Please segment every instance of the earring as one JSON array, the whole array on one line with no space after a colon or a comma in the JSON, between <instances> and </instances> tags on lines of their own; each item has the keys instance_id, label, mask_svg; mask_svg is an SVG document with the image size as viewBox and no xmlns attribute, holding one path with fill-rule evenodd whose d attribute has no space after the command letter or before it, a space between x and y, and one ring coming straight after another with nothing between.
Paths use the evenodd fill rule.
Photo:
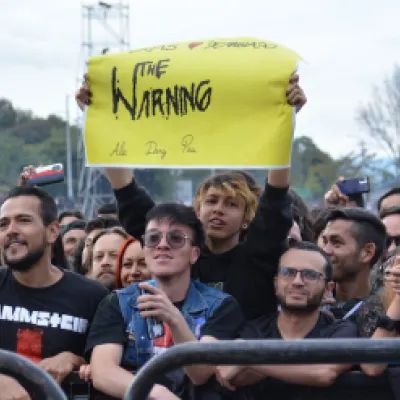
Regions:
<instances>
[{"instance_id":1,"label":"earring","mask_svg":"<svg viewBox=\"0 0 400 400\"><path fill-rule=\"evenodd\" d=\"M243 224L242 227L242 229L245 229L243 230L247 229L248 225L247 224Z\"/></svg>"}]
</instances>

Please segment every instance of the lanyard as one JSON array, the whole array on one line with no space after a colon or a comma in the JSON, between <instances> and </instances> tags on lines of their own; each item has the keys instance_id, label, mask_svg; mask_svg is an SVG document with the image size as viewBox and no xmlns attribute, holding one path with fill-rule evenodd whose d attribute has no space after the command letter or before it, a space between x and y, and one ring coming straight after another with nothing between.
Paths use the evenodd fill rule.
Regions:
<instances>
[{"instance_id":1,"label":"lanyard","mask_svg":"<svg viewBox=\"0 0 400 400\"><path fill-rule=\"evenodd\" d=\"M344 317L341 319L347 319L351 316L359 309L363 302L363 300L360 301L354 306L353 307L350 311L348 311Z\"/></svg>"}]
</instances>

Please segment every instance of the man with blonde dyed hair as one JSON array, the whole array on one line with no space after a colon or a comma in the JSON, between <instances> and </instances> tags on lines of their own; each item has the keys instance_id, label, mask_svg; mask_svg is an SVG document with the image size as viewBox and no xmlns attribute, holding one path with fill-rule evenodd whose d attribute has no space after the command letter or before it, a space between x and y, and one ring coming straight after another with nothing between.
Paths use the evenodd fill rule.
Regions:
<instances>
[{"instance_id":1,"label":"man with blonde dyed hair","mask_svg":"<svg viewBox=\"0 0 400 400\"><path fill-rule=\"evenodd\" d=\"M237 223L238 226L229 226L228 231L231 227L234 231L233 237L236 236L242 230L246 230L250 221L254 218L258 202L258 199L262 192L261 188L256 185L251 189L244 175L233 172L227 172L214 175L208 178L201 184L197 190L194 201L194 208L198 214L201 207L211 192L215 195L220 194L232 199L242 202L244 206L244 215L239 213ZM230 239L235 240L234 237Z\"/></svg>"},{"instance_id":2,"label":"man with blonde dyed hair","mask_svg":"<svg viewBox=\"0 0 400 400\"><path fill-rule=\"evenodd\" d=\"M218 288L234 296L241 306L247 319L257 318L264 313L276 312L277 305L273 287L273 278L279 258L284 250L288 233L292 224L291 199L288 194L289 170L270 171L264 192L258 200L259 193L256 186L250 188L246 177L238 172L213 175L201 184L195 196L194 207L205 231L206 245L202 250L199 261L193 266L193 277L208 285ZM239 239L245 235L244 240Z\"/></svg>"}]
</instances>

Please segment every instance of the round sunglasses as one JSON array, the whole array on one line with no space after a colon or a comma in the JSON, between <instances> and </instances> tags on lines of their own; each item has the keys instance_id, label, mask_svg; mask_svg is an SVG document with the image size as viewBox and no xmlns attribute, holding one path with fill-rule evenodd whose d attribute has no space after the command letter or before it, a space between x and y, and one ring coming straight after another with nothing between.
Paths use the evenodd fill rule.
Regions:
<instances>
[{"instance_id":1,"label":"round sunglasses","mask_svg":"<svg viewBox=\"0 0 400 400\"><path fill-rule=\"evenodd\" d=\"M192 245L193 243L192 239L186 235L183 231L179 230L171 230L166 233L166 240L169 246L173 249L177 249L182 248L185 244L188 240ZM152 230L145 233L142 237L144 246L150 248L154 248L159 245L163 237L163 233L157 230Z\"/></svg>"}]
</instances>

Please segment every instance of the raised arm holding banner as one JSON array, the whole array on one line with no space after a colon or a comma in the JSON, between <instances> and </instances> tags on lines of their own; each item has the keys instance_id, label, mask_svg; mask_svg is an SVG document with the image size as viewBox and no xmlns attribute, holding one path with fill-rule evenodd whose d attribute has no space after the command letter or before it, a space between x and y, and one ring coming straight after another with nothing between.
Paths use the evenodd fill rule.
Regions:
<instances>
[{"instance_id":1,"label":"raised arm holding banner","mask_svg":"<svg viewBox=\"0 0 400 400\"><path fill-rule=\"evenodd\" d=\"M295 71L300 58L295 52L272 42L251 38L237 38L180 43L93 57L89 61L90 90L93 94L92 103L87 112L85 123L85 140L88 165L157 168L243 168L284 167L289 165L295 115L294 108L287 103L286 93L290 77Z\"/></svg>"}]
</instances>

